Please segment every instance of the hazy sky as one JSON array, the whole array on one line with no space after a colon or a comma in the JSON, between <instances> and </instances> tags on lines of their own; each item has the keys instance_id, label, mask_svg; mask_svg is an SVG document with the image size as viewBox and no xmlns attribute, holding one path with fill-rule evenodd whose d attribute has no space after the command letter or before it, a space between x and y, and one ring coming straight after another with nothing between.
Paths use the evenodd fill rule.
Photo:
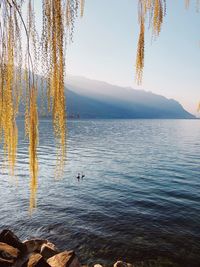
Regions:
<instances>
[{"instance_id":1,"label":"hazy sky","mask_svg":"<svg viewBox=\"0 0 200 267\"><path fill-rule=\"evenodd\" d=\"M78 18L75 29L74 38L74 42L67 49L67 74L73 75L84 76L88 78L104 81L117 85L124 86L130 86L134 88L139 88L176 99L190 112L196 113L197 106L200 99L200 12L196 12L196 0L190 0L191 4L189 11L185 9L184 0L167 0L167 12L160 36L157 40L152 40L151 32L147 29L145 49L145 64L143 84L138 87L135 81L135 64L139 26L138 25L138 0L85 0L85 10L83 19ZM41 12L41 0L35 0L36 10ZM40 27L42 19L36 16L38 27Z\"/></svg>"},{"instance_id":2,"label":"hazy sky","mask_svg":"<svg viewBox=\"0 0 200 267\"><path fill-rule=\"evenodd\" d=\"M129 86L135 88L139 88L163 95L170 98L174 98L181 102L189 111L195 113L200 96L200 13L196 13L196 0L191 0L191 5L188 11L185 9L184 0L167 0L167 13L160 36L156 41L152 41L151 34L149 30L146 35L144 80L142 86L138 87L135 81L135 59L137 46L138 30L137 16L138 0L85 0L85 10L84 17L77 22L74 37L74 42L68 49L68 53L67 74L79 75L94 79L106 81L116 85Z\"/></svg>"}]
</instances>

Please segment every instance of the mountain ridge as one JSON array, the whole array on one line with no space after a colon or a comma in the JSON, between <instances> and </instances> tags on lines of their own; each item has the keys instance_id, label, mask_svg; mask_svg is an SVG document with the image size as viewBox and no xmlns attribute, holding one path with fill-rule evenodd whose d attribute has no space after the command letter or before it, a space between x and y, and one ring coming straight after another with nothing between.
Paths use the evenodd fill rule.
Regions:
<instances>
[{"instance_id":1,"label":"mountain ridge","mask_svg":"<svg viewBox=\"0 0 200 267\"><path fill-rule=\"evenodd\" d=\"M130 87L122 87L110 84L106 82L89 79L79 76L70 76L66 82L67 108L68 114L79 114L80 119L81 118L132 118L171 119L194 119L195 116L186 111L180 103L173 99L169 99L161 95L155 94L149 91L134 89Z\"/></svg>"},{"instance_id":2,"label":"mountain ridge","mask_svg":"<svg viewBox=\"0 0 200 267\"><path fill-rule=\"evenodd\" d=\"M114 85L102 81L98 81L79 76L69 76L65 85L66 104L67 116L68 118L91 119L198 119L187 111L186 111L180 103L173 99L169 99L161 95L155 94L153 92ZM52 117L51 113L47 112L48 108L47 97L43 96L43 91L41 86L42 77L37 74L38 86L38 109L40 117ZM23 117L24 111L24 107L21 103L19 113L20 117Z\"/></svg>"}]
</instances>

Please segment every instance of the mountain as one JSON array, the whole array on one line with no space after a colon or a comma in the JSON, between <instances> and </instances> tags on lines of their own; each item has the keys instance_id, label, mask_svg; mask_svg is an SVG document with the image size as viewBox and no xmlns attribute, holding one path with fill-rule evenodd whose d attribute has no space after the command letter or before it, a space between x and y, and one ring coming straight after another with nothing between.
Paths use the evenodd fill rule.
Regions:
<instances>
[{"instance_id":1,"label":"mountain","mask_svg":"<svg viewBox=\"0 0 200 267\"><path fill-rule=\"evenodd\" d=\"M195 117L184 109L176 100L166 98L166 97L142 90L137 90L130 88L112 85L104 82L92 80L81 77L69 77L66 84L67 113L69 117L91 118L101 119L134 118L163 119L193 119Z\"/></svg>"}]
</instances>

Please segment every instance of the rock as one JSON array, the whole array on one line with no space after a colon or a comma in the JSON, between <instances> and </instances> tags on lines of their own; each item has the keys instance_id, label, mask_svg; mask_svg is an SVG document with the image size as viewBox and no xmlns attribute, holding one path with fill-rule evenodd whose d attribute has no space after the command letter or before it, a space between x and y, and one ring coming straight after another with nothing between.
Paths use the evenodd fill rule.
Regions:
<instances>
[{"instance_id":1,"label":"rock","mask_svg":"<svg viewBox=\"0 0 200 267\"><path fill-rule=\"evenodd\" d=\"M81 267L81 266L77 257L74 252L75 251L64 251L52 257L47 260L48 264L52 267Z\"/></svg>"},{"instance_id":2,"label":"rock","mask_svg":"<svg viewBox=\"0 0 200 267\"><path fill-rule=\"evenodd\" d=\"M55 247L56 246L51 243L46 243L48 244L43 244L41 248L40 254L47 260L48 259L51 257L52 257L59 253L55 248Z\"/></svg>"},{"instance_id":3,"label":"rock","mask_svg":"<svg viewBox=\"0 0 200 267\"><path fill-rule=\"evenodd\" d=\"M113 267L128 267L127 263L122 261L117 261L114 265Z\"/></svg>"},{"instance_id":4,"label":"rock","mask_svg":"<svg viewBox=\"0 0 200 267\"><path fill-rule=\"evenodd\" d=\"M48 241L47 240L39 239L33 239L29 240L25 240L23 243L26 247L28 253L36 252L40 252L41 250L41 248L43 244L47 244Z\"/></svg>"},{"instance_id":5,"label":"rock","mask_svg":"<svg viewBox=\"0 0 200 267\"><path fill-rule=\"evenodd\" d=\"M51 267L45 260L42 256L42 255L38 253L33 253L35 254L32 254L29 258L22 266L23 267Z\"/></svg>"},{"instance_id":6,"label":"rock","mask_svg":"<svg viewBox=\"0 0 200 267\"><path fill-rule=\"evenodd\" d=\"M21 253L18 249L11 246L5 243L0 242L0 254L1 258L8 260L12 260L12 259L16 260L20 255Z\"/></svg>"},{"instance_id":7,"label":"rock","mask_svg":"<svg viewBox=\"0 0 200 267\"><path fill-rule=\"evenodd\" d=\"M58 251L58 248L54 245L56 244L50 243L52 242L47 241L47 245L52 249L56 251Z\"/></svg>"},{"instance_id":8,"label":"rock","mask_svg":"<svg viewBox=\"0 0 200 267\"><path fill-rule=\"evenodd\" d=\"M0 234L0 241L20 250L21 252L25 252L26 251L26 247L19 239L16 235L9 230L3 230Z\"/></svg>"},{"instance_id":9,"label":"rock","mask_svg":"<svg viewBox=\"0 0 200 267\"><path fill-rule=\"evenodd\" d=\"M13 258L12 260L8 260L1 258L0 259L0 266L3 267L9 267L13 266L14 262Z\"/></svg>"}]
</instances>

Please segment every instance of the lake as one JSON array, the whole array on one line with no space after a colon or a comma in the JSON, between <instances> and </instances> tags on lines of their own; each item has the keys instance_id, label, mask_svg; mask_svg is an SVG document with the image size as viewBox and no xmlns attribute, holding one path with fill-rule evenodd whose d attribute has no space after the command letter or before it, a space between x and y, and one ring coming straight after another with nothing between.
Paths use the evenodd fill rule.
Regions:
<instances>
[{"instance_id":1,"label":"lake","mask_svg":"<svg viewBox=\"0 0 200 267\"><path fill-rule=\"evenodd\" d=\"M167 259L182 266L195 267L200 266L200 120L80 120L68 122L68 131L67 160L63 178L58 180L55 176L56 153L50 120L41 120L40 125L40 142L38 150L39 164L39 183L37 203L37 208L30 217L29 210L29 172L27 142L22 134L23 122L19 120L19 138L18 159L16 169L16 177L11 177L3 166L3 154L1 149L0 228L9 228L15 231L20 238L24 239L34 236L51 239L60 249L74 249L83 263L88 264L97 263L110 264L119 259L129 262L161 258ZM85 178L78 181L76 177L78 173L85 173Z\"/></svg>"}]
</instances>

